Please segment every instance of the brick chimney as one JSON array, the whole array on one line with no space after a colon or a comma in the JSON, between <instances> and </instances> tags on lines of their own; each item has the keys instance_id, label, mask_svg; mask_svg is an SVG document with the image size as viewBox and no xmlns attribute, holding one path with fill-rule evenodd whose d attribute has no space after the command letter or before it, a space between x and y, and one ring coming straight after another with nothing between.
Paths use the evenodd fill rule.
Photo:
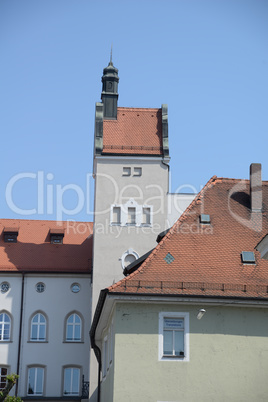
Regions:
<instances>
[{"instance_id":1,"label":"brick chimney","mask_svg":"<svg viewBox=\"0 0 268 402\"><path fill-rule=\"evenodd\" d=\"M261 212L262 210L262 185L261 168L261 164L257 163L252 163L250 166L250 194L251 208L251 212Z\"/></svg>"}]
</instances>

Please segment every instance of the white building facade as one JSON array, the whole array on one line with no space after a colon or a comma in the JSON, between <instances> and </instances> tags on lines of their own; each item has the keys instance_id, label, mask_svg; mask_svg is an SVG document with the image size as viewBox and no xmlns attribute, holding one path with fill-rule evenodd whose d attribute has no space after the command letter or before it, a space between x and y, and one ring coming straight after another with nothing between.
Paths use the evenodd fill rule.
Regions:
<instances>
[{"instance_id":1,"label":"white building facade","mask_svg":"<svg viewBox=\"0 0 268 402\"><path fill-rule=\"evenodd\" d=\"M49 233L55 226L56 222L44 221L41 226L39 221L19 221L1 220L2 232L0 239L1 247L0 296L0 355L1 387L5 385L5 378L7 374L15 373L19 374L19 381L12 391L12 395L21 396L24 401L28 398L37 400L45 398L67 400L88 398L89 358L89 339L88 334L90 327L91 279L89 262L91 241L84 236L68 233L66 226L58 230L65 234L59 243L52 243L52 237ZM18 232L15 242L6 243L6 225L12 226L17 225L16 229L8 228L10 234L13 230ZM47 256L45 260L41 259L43 255ZM48 234L49 241L45 242ZM57 238L61 237L57 232ZM40 239L44 239L43 245Z\"/></svg>"}]
</instances>

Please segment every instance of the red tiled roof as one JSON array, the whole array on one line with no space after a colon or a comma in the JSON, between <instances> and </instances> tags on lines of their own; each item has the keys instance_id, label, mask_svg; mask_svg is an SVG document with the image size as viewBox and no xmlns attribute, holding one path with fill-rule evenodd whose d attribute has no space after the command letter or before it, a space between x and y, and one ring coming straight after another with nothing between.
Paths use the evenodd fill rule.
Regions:
<instances>
[{"instance_id":1,"label":"red tiled roof","mask_svg":"<svg viewBox=\"0 0 268 402\"><path fill-rule=\"evenodd\" d=\"M91 273L93 222L66 222L48 221L32 220L0 219L0 272L10 271L19 272L26 271L39 272L59 272L82 273ZM7 226L9 230L18 229L18 234L17 243L8 243L4 242L4 230ZM63 244L50 244L50 237L51 229L58 229L64 234Z\"/></svg>"},{"instance_id":2,"label":"red tiled roof","mask_svg":"<svg viewBox=\"0 0 268 402\"><path fill-rule=\"evenodd\" d=\"M255 248L260 241L268 232L268 182L263 182L263 214L250 212L249 182L232 179L217 178L215 175L207 184L142 265L134 272L124 279L109 288L110 293L116 292L142 294L182 295L234 297L253 297L268 298L268 261L260 258L260 254ZM241 251L254 251L256 258L256 265L242 264L241 257ZM211 225L201 225L198 218L201 213L209 214L211 218ZM172 263L167 263L165 258L169 252L174 259Z\"/></svg>"},{"instance_id":3,"label":"red tiled roof","mask_svg":"<svg viewBox=\"0 0 268 402\"><path fill-rule=\"evenodd\" d=\"M109 120L105 119L103 122L103 154L139 154L162 155L162 109L130 108L117 107L117 120Z\"/></svg>"}]
</instances>

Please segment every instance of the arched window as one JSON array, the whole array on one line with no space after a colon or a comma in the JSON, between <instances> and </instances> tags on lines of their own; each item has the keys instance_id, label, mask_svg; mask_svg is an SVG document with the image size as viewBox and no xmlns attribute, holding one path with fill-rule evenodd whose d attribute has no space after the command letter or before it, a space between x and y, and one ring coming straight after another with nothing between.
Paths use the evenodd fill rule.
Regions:
<instances>
[{"instance_id":1,"label":"arched window","mask_svg":"<svg viewBox=\"0 0 268 402\"><path fill-rule=\"evenodd\" d=\"M8 341L10 340L11 324L11 319L8 314L4 313L1 313L0 316L0 341Z\"/></svg>"},{"instance_id":2,"label":"arched window","mask_svg":"<svg viewBox=\"0 0 268 402\"><path fill-rule=\"evenodd\" d=\"M78 314L74 313L67 318L66 333L66 341L81 341L81 330L82 324L81 319Z\"/></svg>"},{"instance_id":3,"label":"arched window","mask_svg":"<svg viewBox=\"0 0 268 402\"><path fill-rule=\"evenodd\" d=\"M30 340L33 341L45 341L46 339L46 319L44 315L40 313L38 313L34 315L31 321L31 335Z\"/></svg>"}]
</instances>

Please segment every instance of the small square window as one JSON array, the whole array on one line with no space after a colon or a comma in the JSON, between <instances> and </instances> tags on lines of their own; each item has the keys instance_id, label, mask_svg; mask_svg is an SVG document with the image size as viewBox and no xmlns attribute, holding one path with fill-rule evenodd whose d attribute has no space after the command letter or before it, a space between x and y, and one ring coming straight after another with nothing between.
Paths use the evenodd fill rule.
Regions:
<instances>
[{"instance_id":1,"label":"small square window","mask_svg":"<svg viewBox=\"0 0 268 402\"><path fill-rule=\"evenodd\" d=\"M131 167L123 167L123 176L130 176L131 174Z\"/></svg>"},{"instance_id":2,"label":"small square window","mask_svg":"<svg viewBox=\"0 0 268 402\"><path fill-rule=\"evenodd\" d=\"M142 168L140 167L134 167L134 171L133 176L141 176L142 174Z\"/></svg>"},{"instance_id":3,"label":"small square window","mask_svg":"<svg viewBox=\"0 0 268 402\"><path fill-rule=\"evenodd\" d=\"M211 220L210 219L210 215L208 214L201 214L200 217L200 223L205 224L210 224Z\"/></svg>"},{"instance_id":4,"label":"small square window","mask_svg":"<svg viewBox=\"0 0 268 402\"><path fill-rule=\"evenodd\" d=\"M63 244L63 239L64 235L62 234L51 234L50 240L51 238L51 244Z\"/></svg>"},{"instance_id":5,"label":"small square window","mask_svg":"<svg viewBox=\"0 0 268 402\"><path fill-rule=\"evenodd\" d=\"M243 251L241 254L242 262L245 263L251 264L255 264L255 256L254 252L250 251Z\"/></svg>"}]
</instances>

